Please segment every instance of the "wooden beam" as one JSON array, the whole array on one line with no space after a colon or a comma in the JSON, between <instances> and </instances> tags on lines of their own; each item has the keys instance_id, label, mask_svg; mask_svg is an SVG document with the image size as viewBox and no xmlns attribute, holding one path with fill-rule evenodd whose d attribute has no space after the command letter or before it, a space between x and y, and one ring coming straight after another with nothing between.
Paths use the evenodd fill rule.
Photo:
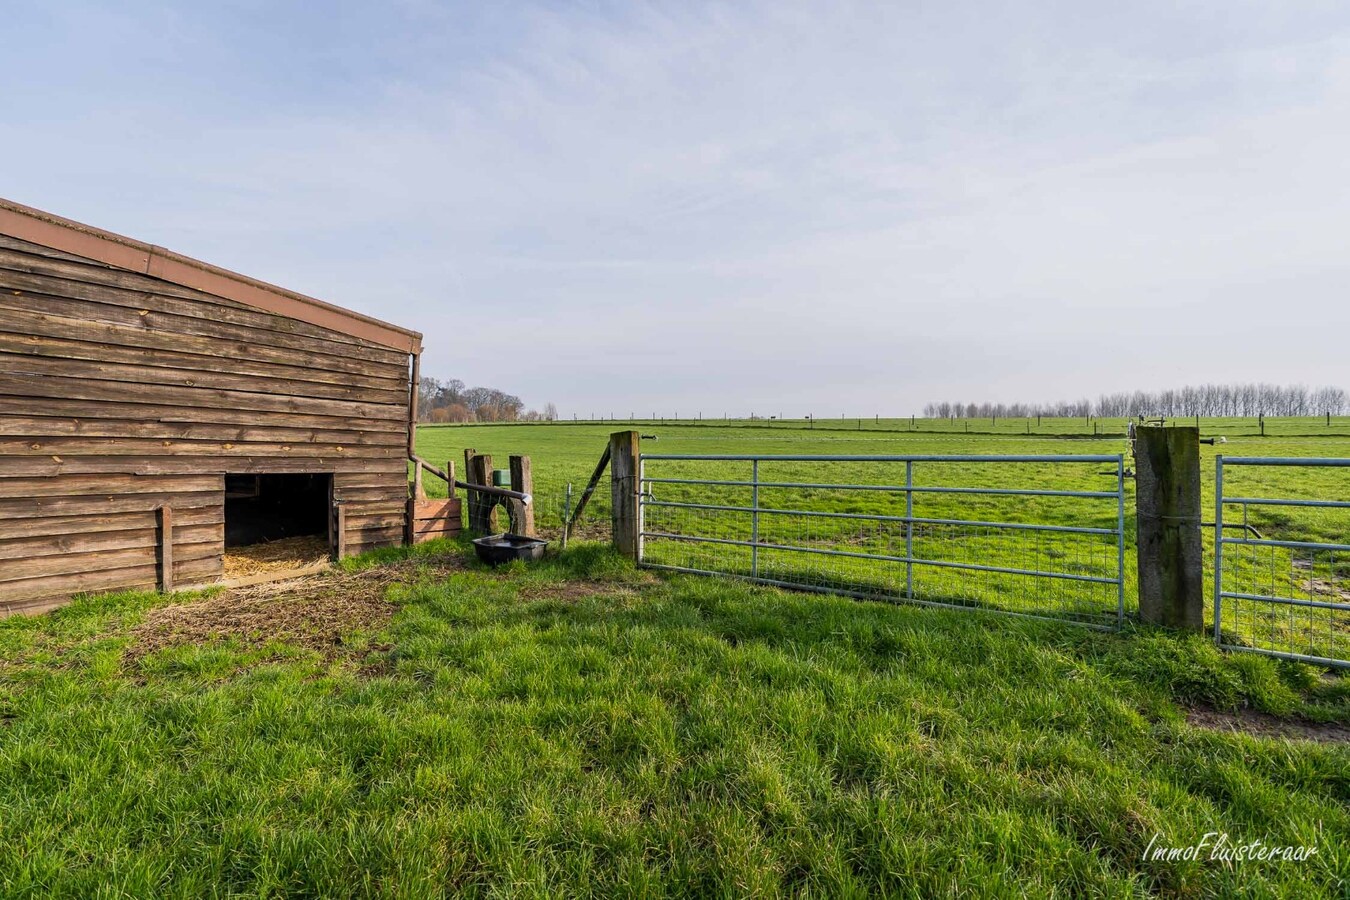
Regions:
<instances>
[{"instance_id":1,"label":"wooden beam","mask_svg":"<svg viewBox=\"0 0 1350 900\"><path fill-rule=\"evenodd\" d=\"M612 502L612 543L621 554L639 560L641 553L641 530L639 498L640 437L636 430L612 433L610 440L611 490Z\"/></svg>"},{"instance_id":2,"label":"wooden beam","mask_svg":"<svg viewBox=\"0 0 1350 900\"><path fill-rule=\"evenodd\" d=\"M509 458L511 485L513 490L533 495L533 486L530 457L512 454ZM510 504L513 531L524 536L532 537L536 536L533 502L528 504L519 500L511 499Z\"/></svg>"},{"instance_id":3,"label":"wooden beam","mask_svg":"<svg viewBox=\"0 0 1350 900\"><path fill-rule=\"evenodd\" d=\"M467 490L469 505L468 522L470 531L480 534L496 534L498 529L497 498L491 495L471 488ZM493 466L492 456L485 454L475 454L470 460L467 478L470 485L491 486Z\"/></svg>"},{"instance_id":4,"label":"wooden beam","mask_svg":"<svg viewBox=\"0 0 1350 900\"><path fill-rule=\"evenodd\" d=\"M414 542L416 508L418 501L425 497L425 492L423 484L423 467L420 461L414 460L413 465L414 474L411 495L407 502L407 509L405 521L405 544L410 545Z\"/></svg>"},{"instance_id":5,"label":"wooden beam","mask_svg":"<svg viewBox=\"0 0 1350 900\"><path fill-rule=\"evenodd\" d=\"M247 576L220 582L219 586L225 588L236 588L270 583L280 581L301 578L324 573L331 568L332 563L327 561L298 568Z\"/></svg>"},{"instance_id":6,"label":"wooden beam","mask_svg":"<svg viewBox=\"0 0 1350 900\"><path fill-rule=\"evenodd\" d=\"M173 591L173 524L172 509L168 504L158 507L159 560L160 568L160 590L165 593Z\"/></svg>"},{"instance_id":7,"label":"wooden beam","mask_svg":"<svg viewBox=\"0 0 1350 900\"><path fill-rule=\"evenodd\" d=\"M1140 427L1136 429L1135 457L1136 467L1138 576L1140 617L1143 622L1190 630L1203 629L1203 550L1201 528L1201 478L1198 428L1192 427Z\"/></svg>"},{"instance_id":8,"label":"wooden beam","mask_svg":"<svg viewBox=\"0 0 1350 900\"><path fill-rule=\"evenodd\" d=\"M336 504L337 558L340 560L346 557L348 553L348 540L346 516L346 511L344 505L340 502Z\"/></svg>"}]
</instances>

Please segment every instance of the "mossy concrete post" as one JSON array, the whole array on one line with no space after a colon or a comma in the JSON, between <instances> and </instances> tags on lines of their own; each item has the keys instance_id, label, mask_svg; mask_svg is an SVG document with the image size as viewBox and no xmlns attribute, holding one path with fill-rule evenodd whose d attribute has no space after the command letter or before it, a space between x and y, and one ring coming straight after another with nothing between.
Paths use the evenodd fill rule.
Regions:
<instances>
[{"instance_id":1,"label":"mossy concrete post","mask_svg":"<svg viewBox=\"0 0 1350 900\"><path fill-rule=\"evenodd\" d=\"M1203 551L1201 533L1201 479L1198 429L1194 427L1159 427L1139 426L1135 438L1139 606L1141 621L1179 629L1198 630L1203 629Z\"/></svg>"},{"instance_id":2,"label":"mossy concrete post","mask_svg":"<svg viewBox=\"0 0 1350 900\"><path fill-rule=\"evenodd\" d=\"M640 486L640 436L638 431L620 431L612 434L610 438L610 452L612 507L612 545L622 554L636 560L640 560L641 540L641 523L639 499Z\"/></svg>"}]
</instances>

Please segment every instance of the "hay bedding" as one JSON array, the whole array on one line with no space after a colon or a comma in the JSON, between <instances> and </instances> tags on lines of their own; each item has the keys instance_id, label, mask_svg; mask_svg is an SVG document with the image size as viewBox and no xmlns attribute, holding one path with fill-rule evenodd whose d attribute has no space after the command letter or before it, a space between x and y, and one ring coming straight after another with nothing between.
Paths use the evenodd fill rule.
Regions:
<instances>
[{"instance_id":1,"label":"hay bedding","mask_svg":"<svg viewBox=\"0 0 1350 900\"><path fill-rule=\"evenodd\" d=\"M251 576L302 568L327 561L331 555L327 540L320 536L301 536L261 543L243 547L229 548L224 555L224 579L229 580Z\"/></svg>"}]
</instances>

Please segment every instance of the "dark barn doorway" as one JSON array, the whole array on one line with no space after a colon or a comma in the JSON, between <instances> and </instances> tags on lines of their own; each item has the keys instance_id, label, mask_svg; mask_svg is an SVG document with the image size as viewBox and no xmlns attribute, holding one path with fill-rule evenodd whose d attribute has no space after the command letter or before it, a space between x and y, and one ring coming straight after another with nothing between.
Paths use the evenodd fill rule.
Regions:
<instances>
[{"instance_id":1,"label":"dark barn doorway","mask_svg":"<svg viewBox=\"0 0 1350 900\"><path fill-rule=\"evenodd\" d=\"M225 475L225 546L227 550L295 538L307 537L321 540L326 547L329 543L329 518L331 506L331 474Z\"/></svg>"}]
</instances>

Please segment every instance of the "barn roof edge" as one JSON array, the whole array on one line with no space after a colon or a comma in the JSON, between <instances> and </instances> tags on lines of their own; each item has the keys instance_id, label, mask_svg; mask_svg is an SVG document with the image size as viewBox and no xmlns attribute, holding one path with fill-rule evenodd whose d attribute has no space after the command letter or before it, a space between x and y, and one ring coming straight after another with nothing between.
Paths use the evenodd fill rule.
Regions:
<instances>
[{"instance_id":1,"label":"barn roof edge","mask_svg":"<svg viewBox=\"0 0 1350 900\"><path fill-rule=\"evenodd\" d=\"M307 322L403 352L420 354L423 339L420 333L152 245L0 198L0 234L160 279L291 318Z\"/></svg>"}]
</instances>

